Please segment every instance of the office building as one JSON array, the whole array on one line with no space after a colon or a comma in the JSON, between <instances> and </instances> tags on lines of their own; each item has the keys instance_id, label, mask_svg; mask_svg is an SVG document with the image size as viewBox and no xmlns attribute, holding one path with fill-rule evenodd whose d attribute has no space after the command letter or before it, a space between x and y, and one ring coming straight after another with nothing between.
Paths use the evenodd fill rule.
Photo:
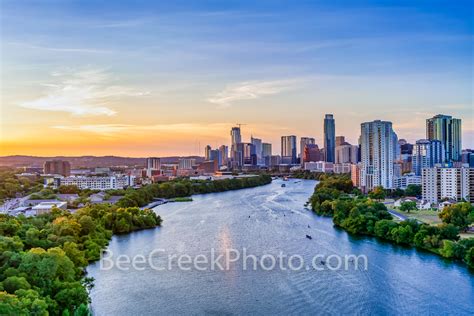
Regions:
<instances>
[{"instance_id":1,"label":"office building","mask_svg":"<svg viewBox=\"0 0 474 316\"><path fill-rule=\"evenodd\" d=\"M413 148L412 155L412 172L417 176L421 176L422 170L424 168L428 168L432 167L436 164L442 163L444 159L444 148L442 144L439 140L430 140L422 139L417 141Z\"/></svg>"},{"instance_id":2,"label":"office building","mask_svg":"<svg viewBox=\"0 0 474 316\"><path fill-rule=\"evenodd\" d=\"M409 174L405 174L398 177L394 177L394 188L397 188L405 190L409 185L420 185L421 187L422 181L422 177L414 174L415 173L407 173Z\"/></svg>"},{"instance_id":3,"label":"office building","mask_svg":"<svg viewBox=\"0 0 474 316\"><path fill-rule=\"evenodd\" d=\"M231 146L230 150L231 166L233 168L237 168L241 166L239 162L242 160L242 153L239 153L237 149L237 144L241 143L242 142L241 135L241 131L240 127L232 127L230 134L231 136Z\"/></svg>"},{"instance_id":4,"label":"office building","mask_svg":"<svg viewBox=\"0 0 474 316\"><path fill-rule=\"evenodd\" d=\"M462 153L461 161L463 164L467 164L470 166L468 167L474 168L474 150L470 149L465 149L467 150L463 150Z\"/></svg>"},{"instance_id":5,"label":"office building","mask_svg":"<svg viewBox=\"0 0 474 316\"><path fill-rule=\"evenodd\" d=\"M281 139L281 156L282 164L296 164L297 160L296 136L292 135L288 136L282 136Z\"/></svg>"},{"instance_id":6,"label":"office building","mask_svg":"<svg viewBox=\"0 0 474 316\"><path fill-rule=\"evenodd\" d=\"M395 154L395 149L394 142L396 138L392 129L392 122L376 120L372 122L366 122L361 124L361 135L360 139L361 153L361 188L366 192L371 191L374 187L381 186L388 189L393 187L394 164Z\"/></svg>"},{"instance_id":7,"label":"office building","mask_svg":"<svg viewBox=\"0 0 474 316\"><path fill-rule=\"evenodd\" d=\"M350 163L336 163L334 164L333 165L333 172L336 174L341 174L345 173L349 174L351 172L351 168L352 164Z\"/></svg>"},{"instance_id":8,"label":"office building","mask_svg":"<svg viewBox=\"0 0 474 316\"><path fill-rule=\"evenodd\" d=\"M206 161L211 160L211 153L212 147L210 145L206 145L204 149L204 158Z\"/></svg>"},{"instance_id":9,"label":"office building","mask_svg":"<svg viewBox=\"0 0 474 316\"><path fill-rule=\"evenodd\" d=\"M316 144L307 144L309 145L305 145L302 160L304 165L305 162L313 162L322 161L323 159L320 150Z\"/></svg>"},{"instance_id":10,"label":"office building","mask_svg":"<svg viewBox=\"0 0 474 316\"><path fill-rule=\"evenodd\" d=\"M344 143L341 145L336 147L335 152L335 162L339 164L348 163L357 163L359 160L359 147L357 146L346 143Z\"/></svg>"},{"instance_id":11,"label":"office building","mask_svg":"<svg viewBox=\"0 0 474 316\"><path fill-rule=\"evenodd\" d=\"M45 161L43 168L45 174L50 174L61 175L66 177L70 175L71 171L71 167L69 162L68 161L58 160L53 160L49 161Z\"/></svg>"},{"instance_id":12,"label":"office building","mask_svg":"<svg viewBox=\"0 0 474 316\"><path fill-rule=\"evenodd\" d=\"M341 146L347 144L348 144L345 140L345 136L336 136L335 145L336 147Z\"/></svg>"},{"instance_id":13,"label":"office building","mask_svg":"<svg viewBox=\"0 0 474 316\"><path fill-rule=\"evenodd\" d=\"M180 158L178 162L178 169L181 170L191 170L196 164L196 159L192 158Z\"/></svg>"},{"instance_id":14,"label":"office building","mask_svg":"<svg viewBox=\"0 0 474 316\"><path fill-rule=\"evenodd\" d=\"M125 175L119 175L115 176L93 176L87 177L83 176L73 177L74 176L59 178L57 183L56 181L56 186L63 185L74 185L81 189L101 190L118 189L122 189L128 186L133 185L134 177Z\"/></svg>"},{"instance_id":15,"label":"office building","mask_svg":"<svg viewBox=\"0 0 474 316\"><path fill-rule=\"evenodd\" d=\"M444 148L444 161L446 162L459 161L461 157L462 142L461 139L461 119L452 118L452 116L444 115L440 114L426 120L426 134L428 140L440 140Z\"/></svg>"},{"instance_id":16,"label":"office building","mask_svg":"<svg viewBox=\"0 0 474 316\"><path fill-rule=\"evenodd\" d=\"M238 144L237 145L237 151L241 153L241 157L240 166L249 165L256 166L257 164L257 157L255 147L256 146L250 143L240 143Z\"/></svg>"},{"instance_id":17,"label":"office building","mask_svg":"<svg viewBox=\"0 0 474 316\"><path fill-rule=\"evenodd\" d=\"M262 157L265 165L268 166L269 166L268 156L269 157L273 156L272 155L272 144L270 143L262 143Z\"/></svg>"},{"instance_id":18,"label":"office building","mask_svg":"<svg viewBox=\"0 0 474 316\"><path fill-rule=\"evenodd\" d=\"M219 159L221 163L221 165L226 166L228 163L229 155L228 150L228 146L224 145L221 145L218 150L219 150Z\"/></svg>"},{"instance_id":19,"label":"office building","mask_svg":"<svg viewBox=\"0 0 474 316\"><path fill-rule=\"evenodd\" d=\"M330 162L320 161L316 161L318 162L305 162L304 165L304 170L310 171L313 172L332 173L334 172L334 164Z\"/></svg>"},{"instance_id":20,"label":"office building","mask_svg":"<svg viewBox=\"0 0 474 316\"><path fill-rule=\"evenodd\" d=\"M314 145L315 143L315 139L310 137L301 137L300 140L300 150L299 155L301 164L303 164L303 159L305 146L308 145Z\"/></svg>"},{"instance_id":21,"label":"office building","mask_svg":"<svg viewBox=\"0 0 474 316\"><path fill-rule=\"evenodd\" d=\"M359 188L360 186L361 188L360 177L360 164L352 164L351 167L351 178L353 185L354 186Z\"/></svg>"},{"instance_id":22,"label":"office building","mask_svg":"<svg viewBox=\"0 0 474 316\"><path fill-rule=\"evenodd\" d=\"M332 114L327 114L325 115L324 124L324 141L325 157L325 161L330 162L335 162L335 121Z\"/></svg>"},{"instance_id":23,"label":"office building","mask_svg":"<svg viewBox=\"0 0 474 316\"><path fill-rule=\"evenodd\" d=\"M474 168L470 168L466 165L459 167L451 167L448 165L443 165L439 164L431 168L424 168L422 171L422 192L423 200L432 203L438 203L446 199L457 201L465 200L471 203L474 203Z\"/></svg>"},{"instance_id":24,"label":"office building","mask_svg":"<svg viewBox=\"0 0 474 316\"><path fill-rule=\"evenodd\" d=\"M253 138L255 137L251 136L251 143L255 146L255 150L257 157L257 163L258 165L262 165L264 164L262 150L262 140L258 138Z\"/></svg>"},{"instance_id":25,"label":"office building","mask_svg":"<svg viewBox=\"0 0 474 316\"><path fill-rule=\"evenodd\" d=\"M161 169L161 162L160 158L154 157L150 157L146 159L146 176L151 178L152 174L156 174L155 170L156 171L160 171Z\"/></svg>"}]
</instances>

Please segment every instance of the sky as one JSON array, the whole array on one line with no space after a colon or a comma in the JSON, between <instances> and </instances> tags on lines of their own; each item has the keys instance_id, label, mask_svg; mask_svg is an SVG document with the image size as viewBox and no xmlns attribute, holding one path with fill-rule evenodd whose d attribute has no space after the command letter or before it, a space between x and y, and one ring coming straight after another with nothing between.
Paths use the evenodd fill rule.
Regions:
<instances>
[{"instance_id":1,"label":"sky","mask_svg":"<svg viewBox=\"0 0 474 316\"><path fill-rule=\"evenodd\" d=\"M243 141L249 141L251 135L272 143L274 153L279 153L281 135L310 136L322 147L324 113L334 113L337 135L344 135L349 142L357 144L361 123L378 119L391 121L398 136L411 142L425 137L425 119L440 113L462 118L463 148L474 148L473 77L473 50L474 28L472 1L177 1L139 1L0 0L1 31L0 64L0 155L114 155L135 157L203 154L204 145L217 146L230 143L230 128L238 123L242 124Z\"/></svg>"}]
</instances>

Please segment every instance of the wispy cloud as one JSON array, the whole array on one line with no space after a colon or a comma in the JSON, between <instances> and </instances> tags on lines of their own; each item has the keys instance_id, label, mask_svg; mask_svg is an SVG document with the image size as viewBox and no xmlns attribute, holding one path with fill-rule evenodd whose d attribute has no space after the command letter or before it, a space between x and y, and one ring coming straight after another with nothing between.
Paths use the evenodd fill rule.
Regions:
<instances>
[{"instance_id":1,"label":"wispy cloud","mask_svg":"<svg viewBox=\"0 0 474 316\"><path fill-rule=\"evenodd\" d=\"M222 91L209 98L208 101L218 105L223 108L231 106L236 101L257 99L264 96L277 94L295 88L297 83L302 81L300 80L292 80L257 81L251 81L234 84L228 86Z\"/></svg>"},{"instance_id":2,"label":"wispy cloud","mask_svg":"<svg viewBox=\"0 0 474 316\"><path fill-rule=\"evenodd\" d=\"M79 71L54 72L50 75L55 79L51 82L41 84L46 90L44 95L37 99L20 103L19 106L26 108L45 111L54 111L67 112L79 116L89 116L102 115L111 116L117 113L106 105L111 99L123 96L141 96L149 94L148 92L143 92L127 87L111 84L114 80L109 74L102 70L98 69L89 69Z\"/></svg>"},{"instance_id":3,"label":"wispy cloud","mask_svg":"<svg viewBox=\"0 0 474 316\"><path fill-rule=\"evenodd\" d=\"M21 42L7 42L6 45L14 46L18 49L44 50L49 51L55 52L74 53L102 54L113 53L115 51L109 50L101 49L86 47L70 47L48 46L32 44Z\"/></svg>"}]
</instances>

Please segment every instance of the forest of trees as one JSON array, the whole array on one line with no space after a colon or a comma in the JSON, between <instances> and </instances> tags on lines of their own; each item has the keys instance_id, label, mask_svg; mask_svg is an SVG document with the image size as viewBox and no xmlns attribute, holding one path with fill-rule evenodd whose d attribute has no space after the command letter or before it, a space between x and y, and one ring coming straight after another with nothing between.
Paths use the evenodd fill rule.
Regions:
<instances>
[{"instance_id":1,"label":"forest of trees","mask_svg":"<svg viewBox=\"0 0 474 316\"><path fill-rule=\"evenodd\" d=\"M385 205L377 201L380 197L378 192L371 194L372 199L362 195L350 194L354 192L351 180L346 176L334 176L322 176L310 200L313 211L320 215L332 216L334 224L353 234L370 235L399 244L416 246L433 252L448 258L459 260L474 268L474 238L460 239L459 232L467 229L468 225L474 222L474 207L469 203L460 203L446 207L438 214L443 223L437 226L420 223L414 220L406 220L399 223L393 220Z\"/></svg>"},{"instance_id":2,"label":"forest of trees","mask_svg":"<svg viewBox=\"0 0 474 316\"><path fill-rule=\"evenodd\" d=\"M152 211L135 208L122 208L108 204L85 206L73 214L67 211L55 209L49 214L32 217L0 215L0 315L88 315L89 291L93 284L91 279L86 276L85 269L89 262L99 260L101 251L106 247L113 233L126 233L136 230L155 227L161 224L161 218Z\"/></svg>"},{"instance_id":3,"label":"forest of trees","mask_svg":"<svg viewBox=\"0 0 474 316\"><path fill-rule=\"evenodd\" d=\"M40 191L43 187L42 181L39 177L35 180L25 177L17 177L15 170L6 168L0 170L0 203L2 203L5 199L14 198L18 195L22 196L31 193Z\"/></svg>"},{"instance_id":4,"label":"forest of trees","mask_svg":"<svg viewBox=\"0 0 474 316\"><path fill-rule=\"evenodd\" d=\"M270 183L272 181L271 176L263 174L256 176L227 179L211 181L207 180L179 180L161 183L151 184L138 189L129 188L125 190L125 194L117 203L121 207L144 206L152 202L154 198L167 198L186 197L195 194L213 193L246 188L254 187Z\"/></svg>"}]
</instances>

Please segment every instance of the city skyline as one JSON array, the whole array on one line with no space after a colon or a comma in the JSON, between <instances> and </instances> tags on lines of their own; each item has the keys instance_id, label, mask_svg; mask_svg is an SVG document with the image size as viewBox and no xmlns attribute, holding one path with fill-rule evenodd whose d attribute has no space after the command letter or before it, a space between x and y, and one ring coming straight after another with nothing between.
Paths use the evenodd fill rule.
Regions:
<instances>
[{"instance_id":1,"label":"city skyline","mask_svg":"<svg viewBox=\"0 0 474 316\"><path fill-rule=\"evenodd\" d=\"M472 103L472 31L470 14L465 9L466 2L408 3L386 5L381 1L366 1L363 5L345 1L335 4L300 3L299 7L281 3L212 4L201 2L152 3L141 1L139 6L129 6L124 0L111 3L41 1L41 5L28 1L2 1L2 24L0 156L19 154L40 156L63 155L113 155L135 157L203 154L205 143L215 147L227 143L229 128L243 122L242 139L249 141L251 135L273 144L273 153L280 153L280 136L314 137L318 146L323 147L323 121L325 113L333 113L336 120L336 136L344 135L349 143L356 144L361 123L379 119L392 122L398 136L412 143L425 137L425 120L437 114L447 114L463 120L463 148L474 148L474 129Z\"/></svg>"}]
</instances>

